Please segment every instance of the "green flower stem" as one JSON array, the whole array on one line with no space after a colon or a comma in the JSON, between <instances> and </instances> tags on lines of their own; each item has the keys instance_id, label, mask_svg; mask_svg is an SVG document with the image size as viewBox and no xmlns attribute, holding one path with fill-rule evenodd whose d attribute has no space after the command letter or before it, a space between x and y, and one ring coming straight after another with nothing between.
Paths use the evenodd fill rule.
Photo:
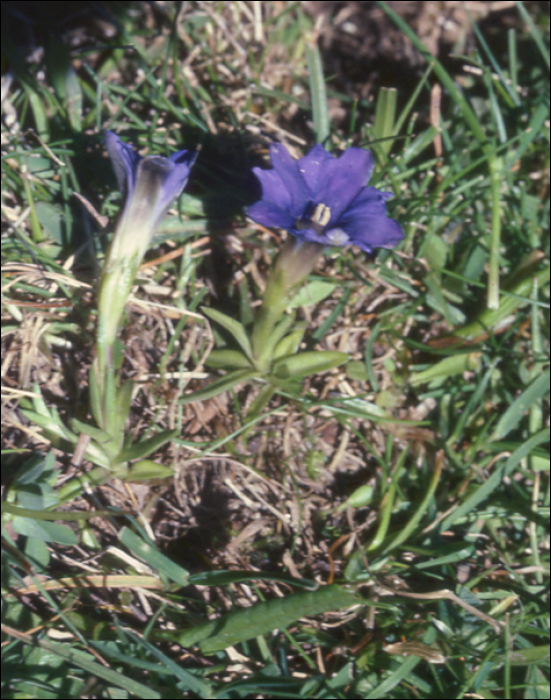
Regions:
<instances>
[{"instance_id":1,"label":"green flower stem","mask_svg":"<svg viewBox=\"0 0 551 700\"><path fill-rule=\"evenodd\" d=\"M138 267L138 262L135 258L129 261L123 258L114 259L110 251L105 265L100 284L98 299L97 355L100 381L107 369L113 367L113 347L116 341L124 309L127 302Z\"/></svg>"},{"instance_id":2,"label":"green flower stem","mask_svg":"<svg viewBox=\"0 0 551 700\"><path fill-rule=\"evenodd\" d=\"M275 326L288 306L291 294L285 283L285 276L282 270L275 269L269 278L264 295L262 306L254 324L252 338L253 354L257 368L262 371L268 369L271 358L265 356L270 344L268 340Z\"/></svg>"},{"instance_id":3,"label":"green flower stem","mask_svg":"<svg viewBox=\"0 0 551 700\"><path fill-rule=\"evenodd\" d=\"M272 362L273 344L269 342L269 338L286 310L300 283L304 281L312 271L324 250L324 246L316 243L303 243L290 235L282 250L268 279L261 309L255 321L252 334L253 355L257 369L265 372Z\"/></svg>"}]
</instances>

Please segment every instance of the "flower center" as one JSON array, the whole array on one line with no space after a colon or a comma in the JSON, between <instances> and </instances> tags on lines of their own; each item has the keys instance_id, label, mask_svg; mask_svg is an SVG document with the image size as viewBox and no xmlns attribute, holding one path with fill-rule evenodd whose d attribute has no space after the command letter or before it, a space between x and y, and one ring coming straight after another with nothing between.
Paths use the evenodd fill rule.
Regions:
<instances>
[{"instance_id":1,"label":"flower center","mask_svg":"<svg viewBox=\"0 0 551 700\"><path fill-rule=\"evenodd\" d=\"M296 225L298 229L312 229L320 236L325 235L325 229L331 218L331 211L329 207L322 203L318 203L313 208L306 210L302 219L298 221Z\"/></svg>"}]
</instances>

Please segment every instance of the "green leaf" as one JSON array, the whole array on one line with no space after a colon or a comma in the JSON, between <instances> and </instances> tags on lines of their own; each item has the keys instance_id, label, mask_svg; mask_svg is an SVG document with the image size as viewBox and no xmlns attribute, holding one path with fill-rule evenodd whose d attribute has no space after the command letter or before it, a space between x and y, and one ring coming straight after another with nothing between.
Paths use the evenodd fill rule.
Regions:
<instances>
[{"instance_id":1,"label":"green leaf","mask_svg":"<svg viewBox=\"0 0 551 700\"><path fill-rule=\"evenodd\" d=\"M477 370L480 366L480 352L474 352L476 353L460 354L445 358L428 369L420 372L412 373L410 380L411 386L418 386L425 383L430 383L431 387L437 386L449 377L457 375L469 370Z\"/></svg>"},{"instance_id":2,"label":"green leaf","mask_svg":"<svg viewBox=\"0 0 551 700\"><path fill-rule=\"evenodd\" d=\"M82 91L79 80L71 61L70 49L52 36L50 43L50 50L46 54L48 61L52 83L62 105L66 108L69 121L73 130L79 133L82 129Z\"/></svg>"},{"instance_id":3,"label":"green leaf","mask_svg":"<svg viewBox=\"0 0 551 700\"><path fill-rule=\"evenodd\" d=\"M119 670L112 670L97 662L91 654L81 651L66 643L51 642L45 639L37 639L36 644L42 648L67 660L67 667L73 664L83 669L89 677L101 678L108 684L124 689L119 697L126 697L128 693L140 698L151 700L161 699L161 694L152 688L150 684L146 686L136 681L131 676L127 676Z\"/></svg>"},{"instance_id":4,"label":"green leaf","mask_svg":"<svg viewBox=\"0 0 551 700\"><path fill-rule=\"evenodd\" d=\"M335 289L337 285L336 283L323 280L313 280L305 285L295 294L290 303L289 308L293 309L300 308L319 303L331 295Z\"/></svg>"},{"instance_id":5,"label":"green leaf","mask_svg":"<svg viewBox=\"0 0 551 700\"><path fill-rule=\"evenodd\" d=\"M306 326L304 325L301 327L297 327L288 335L281 340L276 347L273 355L273 359L276 360L296 353L304 336Z\"/></svg>"},{"instance_id":6,"label":"green leaf","mask_svg":"<svg viewBox=\"0 0 551 700\"><path fill-rule=\"evenodd\" d=\"M276 391L276 387L271 383L264 386L250 405L247 412L245 422L248 423L258 417L269 402Z\"/></svg>"},{"instance_id":7,"label":"green leaf","mask_svg":"<svg viewBox=\"0 0 551 700\"><path fill-rule=\"evenodd\" d=\"M240 322L214 309L207 307L201 307L201 311L208 317L226 329L240 346L248 358L252 360L252 350L251 343L245 328Z\"/></svg>"},{"instance_id":8,"label":"green leaf","mask_svg":"<svg viewBox=\"0 0 551 700\"><path fill-rule=\"evenodd\" d=\"M321 56L317 43L312 42L310 45L306 45L305 50L309 73L311 97L313 117L315 137L317 142L323 144L329 136L330 132L325 81Z\"/></svg>"},{"instance_id":9,"label":"green leaf","mask_svg":"<svg viewBox=\"0 0 551 700\"><path fill-rule=\"evenodd\" d=\"M61 421L57 422L52 415L45 416L41 413L26 409L21 409L21 413L29 420L43 429L47 437L51 438L52 437L64 440L74 444L76 444L78 437L62 424Z\"/></svg>"},{"instance_id":10,"label":"green leaf","mask_svg":"<svg viewBox=\"0 0 551 700\"><path fill-rule=\"evenodd\" d=\"M505 437L509 432L515 428L531 406L537 402L543 395L549 391L550 379L550 370L548 369L533 381L531 385L515 399L499 420L492 436L491 440L499 440Z\"/></svg>"},{"instance_id":11,"label":"green leaf","mask_svg":"<svg viewBox=\"0 0 551 700\"><path fill-rule=\"evenodd\" d=\"M164 479L174 476L174 471L170 468L165 466L151 460L142 460L129 467L127 480L132 481L145 481L153 479Z\"/></svg>"},{"instance_id":12,"label":"green leaf","mask_svg":"<svg viewBox=\"0 0 551 700\"><path fill-rule=\"evenodd\" d=\"M46 456L42 454L35 454L25 461L23 465L18 469L14 477L13 484L19 486L37 483L48 476L43 472L48 472L52 473L56 466L53 451L49 451Z\"/></svg>"},{"instance_id":13,"label":"green leaf","mask_svg":"<svg viewBox=\"0 0 551 700\"><path fill-rule=\"evenodd\" d=\"M495 498L494 493L502 483L504 478L510 475L516 468L520 461L528 456L538 445L549 441L550 433L549 428L545 428L532 436L518 447L508 458L503 466L495 467L490 476L472 493L441 522L439 528L442 533L449 529L468 514L475 511L478 505L483 501L487 499Z\"/></svg>"},{"instance_id":14,"label":"green leaf","mask_svg":"<svg viewBox=\"0 0 551 700\"><path fill-rule=\"evenodd\" d=\"M238 610L179 634L178 641L184 648L199 643L203 652L208 653L219 651L251 638L270 633L273 629L282 629L302 617L320 614L333 610L337 610L361 603L361 599L353 592L337 585L329 585L312 592L303 592L257 604L249 608Z\"/></svg>"},{"instance_id":15,"label":"green leaf","mask_svg":"<svg viewBox=\"0 0 551 700\"><path fill-rule=\"evenodd\" d=\"M374 123L372 130L373 138L378 141L374 147L384 162L394 143L395 127L397 96L397 90L394 88L383 88L379 90L377 97Z\"/></svg>"},{"instance_id":16,"label":"green leaf","mask_svg":"<svg viewBox=\"0 0 551 700\"><path fill-rule=\"evenodd\" d=\"M275 325L269 336L265 340L260 355L256 358L258 363L266 362L270 363L272 358L275 357L275 348L293 324L295 319L295 314L293 313L289 315L284 315L282 319Z\"/></svg>"},{"instance_id":17,"label":"green leaf","mask_svg":"<svg viewBox=\"0 0 551 700\"><path fill-rule=\"evenodd\" d=\"M261 376L261 373L255 370L237 370L227 374L209 385L203 389L184 396L181 402L182 406L193 402L206 400L226 391L227 391L237 384Z\"/></svg>"},{"instance_id":18,"label":"green leaf","mask_svg":"<svg viewBox=\"0 0 551 700\"><path fill-rule=\"evenodd\" d=\"M251 363L247 357L240 351L228 349L212 350L204 364L212 368L229 369L242 369L251 368Z\"/></svg>"},{"instance_id":19,"label":"green leaf","mask_svg":"<svg viewBox=\"0 0 551 700\"><path fill-rule=\"evenodd\" d=\"M530 272L526 277L509 290L502 290L499 307L498 309L486 309L474 322L453 331L453 335L469 340L475 340L480 336L484 336L487 332L499 327L501 323L520 308L532 302L534 279L538 288L542 289L550 280L551 268L548 266L534 275Z\"/></svg>"},{"instance_id":20,"label":"green leaf","mask_svg":"<svg viewBox=\"0 0 551 700\"><path fill-rule=\"evenodd\" d=\"M526 666L531 665L549 664L550 650L549 645L542 645L521 649L510 650L505 657L505 655L500 655L495 659L497 663L505 663L508 657L509 664L518 665L522 665Z\"/></svg>"},{"instance_id":21,"label":"green leaf","mask_svg":"<svg viewBox=\"0 0 551 700\"><path fill-rule=\"evenodd\" d=\"M111 469L112 465L111 459L102 448L101 446L94 442L90 442L86 449L85 454L86 459L97 465L102 468Z\"/></svg>"},{"instance_id":22,"label":"green leaf","mask_svg":"<svg viewBox=\"0 0 551 700\"><path fill-rule=\"evenodd\" d=\"M67 111L70 123L75 132L80 132L82 129L82 107L83 97L78 75L70 63L67 68L66 77L66 89L67 93L66 102Z\"/></svg>"},{"instance_id":23,"label":"green leaf","mask_svg":"<svg viewBox=\"0 0 551 700\"><path fill-rule=\"evenodd\" d=\"M101 397L100 390L96 368L96 362L93 362L90 367L89 374L89 393L91 413L97 425L102 425L102 416Z\"/></svg>"},{"instance_id":24,"label":"green leaf","mask_svg":"<svg viewBox=\"0 0 551 700\"><path fill-rule=\"evenodd\" d=\"M127 419L130 411L133 389L134 385L133 381L130 379L123 383L121 387L118 390L116 396L117 418L117 424L114 433L123 437Z\"/></svg>"},{"instance_id":25,"label":"green leaf","mask_svg":"<svg viewBox=\"0 0 551 700\"><path fill-rule=\"evenodd\" d=\"M58 243L62 245L66 242L64 241L65 223L66 215L62 212L60 208L48 202L38 201L35 207L36 216L42 227L47 233L49 237L53 239Z\"/></svg>"},{"instance_id":26,"label":"green leaf","mask_svg":"<svg viewBox=\"0 0 551 700\"><path fill-rule=\"evenodd\" d=\"M140 441L125 448L121 451L117 458L118 462L125 462L137 459L142 459L155 451L167 442L173 439L179 434L179 430L165 430L157 433L151 437Z\"/></svg>"},{"instance_id":27,"label":"green leaf","mask_svg":"<svg viewBox=\"0 0 551 700\"><path fill-rule=\"evenodd\" d=\"M155 547L144 540L127 527L123 527L120 534L120 541L132 552L139 557L155 571L160 574L183 586L188 585L188 572L184 569L159 552Z\"/></svg>"},{"instance_id":28,"label":"green leaf","mask_svg":"<svg viewBox=\"0 0 551 700\"><path fill-rule=\"evenodd\" d=\"M40 522L30 518L15 516L12 521L13 527L18 534L30 537L34 537L46 542L55 542L67 545L74 545L78 543L78 539L73 531L66 525L41 520Z\"/></svg>"},{"instance_id":29,"label":"green leaf","mask_svg":"<svg viewBox=\"0 0 551 700\"><path fill-rule=\"evenodd\" d=\"M74 417L71 421L71 428L77 433L81 433L93 439L109 458L113 462L120 449L120 442L113 436L101 429L82 422Z\"/></svg>"},{"instance_id":30,"label":"green leaf","mask_svg":"<svg viewBox=\"0 0 551 700\"><path fill-rule=\"evenodd\" d=\"M310 351L289 357L283 358L275 362L273 366L273 372L277 377L282 379L295 378L303 378L312 374L325 371L331 369L344 363L349 359L349 355L343 352L331 351Z\"/></svg>"}]
</instances>

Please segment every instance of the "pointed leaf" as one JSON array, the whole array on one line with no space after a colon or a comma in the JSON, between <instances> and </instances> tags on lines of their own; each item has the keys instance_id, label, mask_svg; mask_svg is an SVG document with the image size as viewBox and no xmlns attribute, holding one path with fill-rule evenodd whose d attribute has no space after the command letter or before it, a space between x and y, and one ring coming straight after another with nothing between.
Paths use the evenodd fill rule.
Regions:
<instances>
[{"instance_id":1,"label":"pointed leaf","mask_svg":"<svg viewBox=\"0 0 551 700\"><path fill-rule=\"evenodd\" d=\"M103 449L101 446L93 441L91 441L87 447L85 453L85 458L97 466L111 470L112 466L112 460Z\"/></svg>"},{"instance_id":2,"label":"pointed leaf","mask_svg":"<svg viewBox=\"0 0 551 700\"><path fill-rule=\"evenodd\" d=\"M157 463L151 460L142 460L130 466L128 473L127 480L132 481L144 481L154 479L163 479L168 478L174 475L174 471L170 468Z\"/></svg>"},{"instance_id":3,"label":"pointed leaf","mask_svg":"<svg viewBox=\"0 0 551 700\"><path fill-rule=\"evenodd\" d=\"M74 545L78 543L78 539L75 534L68 526L57 523L45 521L38 521L30 518L17 516L12 519L13 528L19 534L30 537L35 537L45 542L56 542L67 545Z\"/></svg>"},{"instance_id":4,"label":"pointed leaf","mask_svg":"<svg viewBox=\"0 0 551 700\"><path fill-rule=\"evenodd\" d=\"M90 406L93 418L98 426L102 424L102 411L99 385L96 367L96 363L95 361L90 365L89 376L89 390Z\"/></svg>"},{"instance_id":5,"label":"pointed leaf","mask_svg":"<svg viewBox=\"0 0 551 700\"><path fill-rule=\"evenodd\" d=\"M430 383L430 386L437 386L443 382L449 377L468 371L477 370L480 365L481 352L475 352L473 353L453 355L440 361L426 370L419 372L412 373L410 380L411 386L417 386L426 383Z\"/></svg>"},{"instance_id":6,"label":"pointed leaf","mask_svg":"<svg viewBox=\"0 0 551 700\"><path fill-rule=\"evenodd\" d=\"M311 41L306 43L305 52L308 67L314 128L317 142L322 143L329 137L330 132L329 113L327 101L326 88L321 53L316 42L313 38Z\"/></svg>"},{"instance_id":7,"label":"pointed leaf","mask_svg":"<svg viewBox=\"0 0 551 700\"><path fill-rule=\"evenodd\" d=\"M262 411L271 399L275 392L276 388L273 384L266 384L260 391L250 406L247 412L246 421L247 423L253 420L260 415Z\"/></svg>"},{"instance_id":8,"label":"pointed leaf","mask_svg":"<svg viewBox=\"0 0 551 700\"><path fill-rule=\"evenodd\" d=\"M205 400L224 392L227 391L237 384L261 376L261 373L255 370L237 370L227 374L201 390L184 396L181 402L184 405L192 402Z\"/></svg>"},{"instance_id":9,"label":"pointed leaf","mask_svg":"<svg viewBox=\"0 0 551 700\"><path fill-rule=\"evenodd\" d=\"M101 429L82 422L75 418L71 419L71 426L75 433L82 433L92 438L109 457L112 462L119 452L118 441L111 435Z\"/></svg>"},{"instance_id":10,"label":"pointed leaf","mask_svg":"<svg viewBox=\"0 0 551 700\"><path fill-rule=\"evenodd\" d=\"M325 371L331 369L344 363L349 359L349 355L343 352L331 351L311 351L280 359L273 364L273 373L279 378L285 379L290 378L303 378L312 374Z\"/></svg>"},{"instance_id":11,"label":"pointed leaf","mask_svg":"<svg viewBox=\"0 0 551 700\"><path fill-rule=\"evenodd\" d=\"M516 665L522 665L524 666L549 664L550 651L549 644L537 646L522 649L509 650L507 654L509 663ZM501 655L496 658L497 663L506 663L507 659L505 655Z\"/></svg>"},{"instance_id":12,"label":"pointed leaf","mask_svg":"<svg viewBox=\"0 0 551 700\"><path fill-rule=\"evenodd\" d=\"M48 417L50 417L50 412L42 396L39 385L35 382L33 385L33 393L32 402L34 410L41 415Z\"/></svg>"},{"instance_id":13,"label":"pointed leaf","mask_svg":"<svg viewBox=\"0 0 551 700\"><path fill-rule=\"evenodd\" d=\"M78 439L76 435L74 434L60 422L55 421L53 417L49 415L47 416L28 409L21 409L21 413L31 421L42 428L49 439L53 436L60 439L65 440L75 445Z\"/></svg>"},{"instance_id":14,"label":"pointed leaf","mask_svg":"<svg viewBox=\"0 0 551 700\"><path fill-rule=\"evenodd\" d=\"M548 368L544 373L540 375L531 383L529 387L518 396L512 403L499 420L491 439L496 440L503 439L510 431L514 429L526 413L543 395L549 391L550 379L550 371Z\"/></svg>"},{"instance_id":15,"label":"pointed leaf","mask_svg":"<svg viewBox=\"0 0 551 700\"><path fill-rule=\"evenodd\" d=\"M257 362L262 366L265 361L268 367L274 357L275 349L293 324L296 316L294 313L289 315L285 315L276 325L271 333L265 341L257 358Z\"/></svg>"},{"instance_id":16,"label":"pointed leaf","mask_svg":"<svg viewBox=\"0 0 551 700\"><path fill-rule=\"evenodd\" d=\"M207 571L191 574L189 578L189 584L195 586L199 585L206 586L219 586L228 585L232 583L247 583L252 584L253 581L261 580L266 581L275 581L286 584L309 590L314 591L319 589L319 585L312 580L306 579L294 578L288 574L275 572L271 573L266 573L257 571L241 570L218 570L216 571Z\"/></svg>"},{"instance_id":17,"label":"pointed leaf","mask_svg":"<svg viewBox=\"0 0 551 700\"><path fill-rule=\"evenodd\" d=\"M133 381L130 379L123 383L121 387L118 389L116 398L117 414L117 428L116 433L123 435L126 423L130 410L132 398L132 394L134 385Z\"/></svg>"},{"instance_id":18,"label":"pointed leaf","mask_svg":"<svg viewBox=\"0 0 551 700\"><path fill-rule=\"evenodd\" d=\"M155 571L159 574L169 578L182 586L188 585L188 572L163 554L158 551L154 546L147 542L127 527L123 527L120 534L120 542L126 546L130 551L139 557Z\"/></svg>"},{"instance_id":19,"label":"pointed leaf","mask_svg":"<svg viewBox=\"0 0 551 700\"><path fill-rule=\"evenodd\" d=\"M280 341L277 346L273 355L274 359L279 359L289 355L293 355L297 352L305 333L306 327L298 327Z\"/></svg>"},{"instance_id":20,"label":"pointed leaf","mask_svg":"<svg viewBox=\"0 0 551 700\"><path fill-rule=\"evenodd\" d=\"M251 638L270 633L273 629L282 629L304 616L317 615L333 610L337 610L361 603L361 599L353 592L337 585L323 586L316 591L298 593L282 598L260 603L248 608L238 610L184 632L177 639L184 648L198 642L203 652L208 653L219 651Z\"/></svg>"},{"instance_id":21,"label":"pointed leaf","mask_svg":"<svg viewBox=\"0 0 551 700\"><path fill-rule=\"evenodd\" d=\"M228 349L223 349L219 350L212 350L205 363L209 367L229 370L230 369L242 369L251 368L251 363L247 357L240 351Z\"/></svg>"},{"instance_id":22,"label":"pointed leaf","mask_svg":"<svg viewBox=\"0 0 551 700\"><path fill-rule=\"evenodd\" d=\"M201 307L201 311L208 317L226 329L241 347L245 353L247 357L252 358L252 349L249 337L243 325L238 321L214 309L207 307Z\"/></svg>"},{"instance_id":23,"label":"pointed leaf","mask_svg":"<svg viewBox=\"0 0 551 700\"><path fill-rule=\"evenodd\" d=\"M319 303L331 295L338 285L334 282L330 282L323 280L314 280L305 285L295 294L290 302L290 308L300 308Z\"/></svg>"},{"instance_id":24,"label":"pointed leaf","mask_svg":"<svg viewBox=\"0 0 551 700\"><path fill-rule=\"evenodd\" d=\"M117 458L118 462L125 462L136 459L142 459L152 453L164 444L177 436L179 431L175 430L165 430L156 434L149 438L140 441L129 446L121 451Z\"/></svg>"}]
</instances>

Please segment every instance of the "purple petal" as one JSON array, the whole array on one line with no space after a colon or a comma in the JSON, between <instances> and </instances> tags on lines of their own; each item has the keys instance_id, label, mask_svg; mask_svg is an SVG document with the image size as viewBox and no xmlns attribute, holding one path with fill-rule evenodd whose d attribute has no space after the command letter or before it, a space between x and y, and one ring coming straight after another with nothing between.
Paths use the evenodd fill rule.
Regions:
<instances>
[{"instance_id":1,"label":"purple petal","mask_svg":"<svg viewBox=\"0 0 551 700\"><path fill-rule=\"evenodd\" d=\"M374 169L374 161L369 151L359 148L349 148L338 158L334 158L319 143L305 156L297 161L293 160L286 148L281 144L272 144L270 148L273 170L253 169L263 189L262 200L249 207L247 213L254 220L266 226L274 226L287 229L297 241L312 243L323 246L340 246L354 244L370 253L374 247L392 247L405 237L401 226L387 216L385 201L393 194L366 185Z\"/></svg>"},{"instance_id":2,"label":"purple petal","mask_svg":"<svg viewBox=\"0 0 551 700\"><path fill-rule=\"evenodd\" d=\"M392 248L398 244L404 237L404 233L402 228L395 220L388 217L371 217L373 218L366 217L361 222L358 220L353 228L348 226L346 229L350 236L352 243L362 248L368 252L373 248Z\"/></svg>"},{"instance_id":3,"label":"purple petal","mask_svg":"<svg viewBox=\"0 0 551 700\"><path fill-rule=\"evenodd\" d=\"M181 165L186 164L190 170L198 156L198 152L193 152L185 149L174 153L169 156L169 159L177 165Z\"/></svg>"},{"instance_id":4,"label":"purple petal","mask_svg":"<svg viewBox=\"0 0 551 700\"><path fill-rule=\"evenodd\" d=\"M362 189L366 185L374 167L374 161L369 151L358 148L348 148L338 159L332 158L326 162L319 185L316 201L323 203L331 208L331 222L337 221Z\"/></svg>"},{"instance_id":5,"label":"purple petal","mask_svg":"<svg viewBox=\"0 0 551 700\"><path fill-rule=\"evenodd\" d=\"M274 170L263 170L259 168L253 168L253 172L260 182L262 189L262 199L277 205L282 208L289 209L292 204L292 198L280 175Z\"/></svg>"},{"instance_id":6,"label":"purple petal","mask_svg":"<svg viewBox=\"0 0 551 700\"><path fill-rule=\"evenodd\" d=\"M187 151L181 151L178 155L179 162L160 156L149 156L141 160L137 169L137 179L138 185L136 189L137 196L142 197L155 209L155 221L160 222L173 202L182 192L189 177L191 166L195 160L197 154ZM138 203L138 207L143 205L143 201Z\"/></svg>"},{"instance_id":7,"label":"purple petal","mask_svg":"<svg viewBox=\"0 0 551 700\"><path fill-rule=\"evenodd\" d=\"M305 181L300 172L297 163L282 144L277 143L270 146L270 152L272 164L274 169L280 178L291 198L291 203L290 207L291 213L298 215L302 213L309 199L309 193Z\"/></svg>"},{"instance_id":8,"label":"purple petal","mask_svg":"<svg viewBox=\"0 0 551 700\"><path fill-rule=\"evenodd\" d=\"M306 156L296 161L298 168L304 179L308 187L310 194L310 198L317 201L317 194L320 188L320 183L326 166L329 161L335 160L332 155L327 152L321 144L317 144L309 152Z\"/></svg>"},{"instance_id":9,"label":"purple petal","mask_svg":"<svg viewBox=\"0 0 551 700\"><path fill-rule=\"evenodd\" d=\"M299 229L293 228L287 230L296 238L301 241L316 243L326 246L330 246L333 245L325 235L321 235L313 229Z\"/></svg>"},{"instance_id":10,"label":"purple petal","mask_svg":"<svg viewBox=\"0 0 551 700\"><path fill-rule=\"evenodd\" d=\"M119 136L112 131L106 130L105 135L105 142L118 183L119 187L124 198L130 198L134 190L136 179L136 171L141 158L130 146L120 140Z\"/></svg>"},{"instance_id":11,"label":"purple petal","mask_svg":"<svg viewBox=\"0 0 551 700\"><path fill-rule=\"evenodd\" d=\"M294 227L295 221L288 211L277 204L266 200L261 200L247 208L247 215L256 222L268 227L275 227L282 228L289 230Z\"/></svg>"},{"instance_id":12,"label":"purple petal","mask_svg":"<svg viewBox=\"0 0 551 700\"><path fill-rule=\"evenodd\" d=\"M385 200L393 195L388 192L382 192L373 187L368 186L362 190L339 220L336 227L341 228L348 234L352 242L366 250L376 247L391 248L404 238L402 227L394 220L387 216Z\"/></svg>"}]
</instances>

